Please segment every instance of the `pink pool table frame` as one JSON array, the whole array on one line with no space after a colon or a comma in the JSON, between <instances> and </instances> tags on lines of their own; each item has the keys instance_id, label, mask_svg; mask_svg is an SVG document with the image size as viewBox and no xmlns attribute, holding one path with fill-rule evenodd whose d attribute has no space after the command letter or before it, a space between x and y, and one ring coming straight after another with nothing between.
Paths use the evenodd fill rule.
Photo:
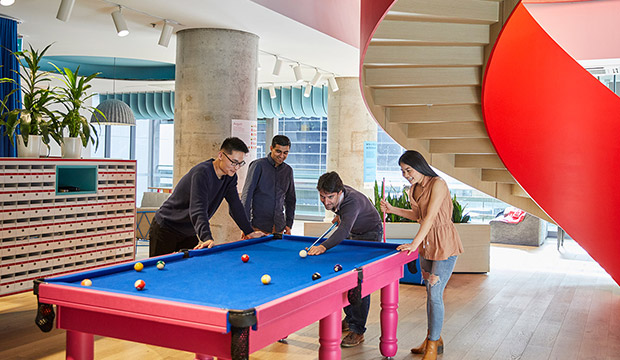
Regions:
<instances>
[{"instance_id":1,"label":"pink pool table frame","mask_svg":"<svg viewBox=\"0 0 620 360\"><path fill-rule=\"evenodd\" d=\"M224 309L172 301L162 300L50 283L41 283L38 287L39 302L57 305L57 328L66 329L66 359L94 360L94 334L197 353L196 359L204 358L203 353L223 359L235 358L231 348L232 337L228 321L228 310ZM255 307L256 322L249 332L249 353L254 352L314 322L319 320L319 360L340 360L341 318L342 308L349 304L347 293L358 285L358 271L353 270L278 299ZM381 324L380 351L384 357L392 357L397 353L398 293L399 280L403 275L403 265L417 257L417 252L408 256L403 251L362 266L361 295L365 296L381 288Z\"/></svg>"}]
</instances>

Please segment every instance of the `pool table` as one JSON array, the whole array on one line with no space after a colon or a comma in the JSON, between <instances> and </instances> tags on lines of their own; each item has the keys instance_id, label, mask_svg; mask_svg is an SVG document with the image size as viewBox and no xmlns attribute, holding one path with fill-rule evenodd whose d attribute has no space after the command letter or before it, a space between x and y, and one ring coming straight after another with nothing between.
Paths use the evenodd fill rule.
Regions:
<instances>
[{"instance_id":1,"label":"pool table","mask_svg":"<svg viewBox=\"0 0 620 360\"><path fill-rule=\"evenodd\" d=\"M380 352L387 357L395 356L397 349L398 281L403 275L403 265L418 255L396 252L396 244L347 240L319 256L300 257L298 252L317 240L312 237L274 235L261 238L235 242L200 250L190 250L143 260L144 270L134 271L134 262L35 281L34 290L39 302L38 322L44 312L54 314L52 305L56 305L56 327L67 330L66 359L94 359L93 334L177 349L196 353L197 359L213 356L226 359L247 359L250 354L314 322L319 320L319 359L340 359L341 309L352 301L358 301L362 297L381 288L381 325ZM134 288L134 281L143 279L147 286L141 291ZM271 275L271 283L265 285L260 281L263 274ZM81 281L87 278L92 281L92 286L82 286ZM166 263L161 271L155 266L160 259ZM250 259L246 264L240 258L247 253ZM318 281L311 278L315 272L322 274ZM342 271L333 271L336 264L342 265ZM49 330L54 320L48 318Z\"/></svg>"}]
</instances>

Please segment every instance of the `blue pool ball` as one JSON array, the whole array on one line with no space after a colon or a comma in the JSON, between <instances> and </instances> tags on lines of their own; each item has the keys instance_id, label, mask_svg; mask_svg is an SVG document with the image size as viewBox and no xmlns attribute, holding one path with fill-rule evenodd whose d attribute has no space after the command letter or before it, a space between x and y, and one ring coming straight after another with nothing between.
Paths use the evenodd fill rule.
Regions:
<instances>
[{"instance_id":1,"label":"blue pool ball","mask_svg":"<svg viewBox=\"0 0 620 360\"><path fill-rule=\"evenodd\" d=\"M320 273L316 272L312 275L312 280L316 280L321 278L321 277Z\"/></svg>"},{"instance_id":2,"label":"blue pool ball","mask_svg":"<svg viewBox=\"0 0 620 360\"><path fill-rule=\"evenodd\" d=\"M342 270L342 266L340 264L336 264L334 267L334 272L338 272Z\"/></svg>"}]
</instances>

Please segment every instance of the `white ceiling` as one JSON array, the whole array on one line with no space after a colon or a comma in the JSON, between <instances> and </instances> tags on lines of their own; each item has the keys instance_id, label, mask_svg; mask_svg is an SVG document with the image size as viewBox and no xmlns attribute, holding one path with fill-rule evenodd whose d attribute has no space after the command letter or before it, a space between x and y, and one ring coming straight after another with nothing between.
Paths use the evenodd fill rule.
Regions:
<instances>
[{"instance_id":1,"label":"white ceiling","mask_svg":"<svg viewBox=\"0 0 620 360\"><path fill-rule=\"evenodd\" d=\"M359 52L356 48L248 0L120 0L113 3L105 0L76 0L69 22L65 22L55 19L61 0L17 0L9 7L0 6L0 13L21 20L18 31L23 38L25 48L29 43L35 48L41 49L50 43L54 43L46 55L68 55L118 57L151 60L175 63L176 40L174 35L167 49L157 44L164 19L169 19L181 25L174 25L176 31L188 28L225 28L245 31L259 35L260 60L261 68L258 74L258 83L294 83L293 71L287 66L283 66L281 76L275 77L271 73L276 58L265 53L275 54L308 65L303 68L304 79L310 80L314 74L313 66L338 76L358 76ZM115 3L124 6L123 13L131 33L125 37L118 37L110 14L117 9ZM130 86L132 91L155 90L152 85L170 88L172 84L144 84L116 81L116 91L123 91L125 85ZM98 91L111 91L110 80L98 80L98 87L109 87Z\"/></svg>"}]
</instances>

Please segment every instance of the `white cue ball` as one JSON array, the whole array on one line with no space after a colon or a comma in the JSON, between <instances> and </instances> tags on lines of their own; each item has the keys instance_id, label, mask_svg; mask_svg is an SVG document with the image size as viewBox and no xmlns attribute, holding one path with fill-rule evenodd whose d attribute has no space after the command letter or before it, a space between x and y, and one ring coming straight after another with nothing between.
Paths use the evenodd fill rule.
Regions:
<instances>
[{"instance_id":1,"label":"white cue ball","mask_svg":"<svg viewBox=\"0 0 620 360\"><path fill-rule=\"evenodd\" d=\"M303 249L299 252L299 256L302 258L305 258L307 255L307 251Z\"/></svg>"}]
</instances>

